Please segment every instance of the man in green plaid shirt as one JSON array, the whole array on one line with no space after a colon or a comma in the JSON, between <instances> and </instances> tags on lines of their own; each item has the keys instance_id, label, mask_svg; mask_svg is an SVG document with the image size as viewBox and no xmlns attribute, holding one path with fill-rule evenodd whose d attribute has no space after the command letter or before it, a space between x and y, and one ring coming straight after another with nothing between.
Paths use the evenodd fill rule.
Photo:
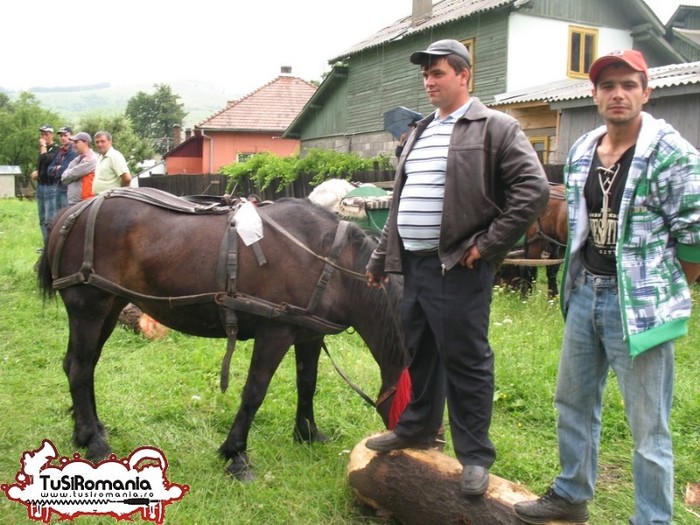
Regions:
<instances>
[{"instance_id":1,"label":"man in green plaid shirt","mask_svg":"<svg viewBox=\"0 0 700 525\"><path fill-rule=\"evenodd\" d=\"M619 383L634 444L633 470L635 487L635 510L629 522L633 525L671 524L673 512L673 454L669 425L673 391L674 339L685 334L691 309L690 285L700 276L700 166L698 152L667 123L641 111L650 96L646 61L639 51L627 50L604 55L593 63L588 74L593 84L593 98L605 124L580 138L571 149L564 172L567 190L569 233L561 298L565 327L555 400L558 412L557 430L561 471L547 493L539 499L514 505L516 513L526 523L541 524L555 519L581 523L588 519L587 502L594 497L601 427L602 396L611 366Z\"/></svg>"}]
</instances>

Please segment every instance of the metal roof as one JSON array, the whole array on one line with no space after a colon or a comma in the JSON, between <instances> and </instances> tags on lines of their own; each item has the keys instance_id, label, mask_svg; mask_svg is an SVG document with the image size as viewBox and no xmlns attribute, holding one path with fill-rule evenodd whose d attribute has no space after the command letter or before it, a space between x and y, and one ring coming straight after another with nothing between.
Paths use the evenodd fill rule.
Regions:
<instances>
[{"instance_id":1,"label":"metal roof","mask_svg":"<svg viewBox=\"0 0 700 525\"><path fill-rule=\"evenodd\" d=\"M14 165L0 165L0 175L17 175L22 174L22 172L20 166Z\"/></svg>"},{"instance_id":2,"label":"metal roof","mask_svg":"<svg viewBox=\"0 0 700 525\"><path fill-rule=\"evenodd\" d=\"M411 13L348 49L341 54L329 60L330 64L339 61L349 56L369 48L376 47L385 43L398 40L415 33L423 32L428 29L443 25L453 21L479 13L510 5L519 0L444 0L432 5L432 14L424 22L413 25Z\"/></svg>"},{"instance_id":3,"label":"metal roof","mask_svg":"<svg viewBox=\"0 0 700 525\"><path fill-rule=\"evenodd\" d=\"M673 27L672 31L674 35L686 41L692 45L696 46L700 46L700 30L696 30L684 29Z\"/></svg>"},{"instance_id":4,"label":"metal roof","mask_svg":"<svg viewBox=\"0 0 700 525\"><path fill-rule=\"evenodd\" d=\"M496 95L494 105L498 106L516 104L542 102L548 103L586 98L591 97L592 83L588 80L565 79L563 80ZM675 87L685 85L700 84L700 61L687 63L668 65L649 69L649 86L655 89Z\"/></svg>"}]
</instances>

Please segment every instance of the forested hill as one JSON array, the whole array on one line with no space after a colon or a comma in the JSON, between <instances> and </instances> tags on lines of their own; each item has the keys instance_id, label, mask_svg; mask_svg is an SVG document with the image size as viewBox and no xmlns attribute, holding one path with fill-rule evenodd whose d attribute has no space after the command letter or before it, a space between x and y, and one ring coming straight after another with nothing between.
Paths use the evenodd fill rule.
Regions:
<instances>
[{"instance_id":1,"label":"forested hill","mask_svg":"<svg viewBox=\"0 0 700 525\"><path fill-rule=\"evenodd\" d=\"M125 110L128 100L140 91L150 94L155 92L154 84L141 84L137 83L114 86L106 82L84 86L76 86L55 88L38 86L29 89L46 108L55 111L75 126L82 115L94 113L109 114L120 113ZM161 82L170 86L174 94L178 95L187 113L183 127L192 127L226 106L227 101L239 99L243 94L228 93L210 84L194 81ZM20 92L5 90L0 87L10 98L16 97Z\"/></svg>"}]
</instances>

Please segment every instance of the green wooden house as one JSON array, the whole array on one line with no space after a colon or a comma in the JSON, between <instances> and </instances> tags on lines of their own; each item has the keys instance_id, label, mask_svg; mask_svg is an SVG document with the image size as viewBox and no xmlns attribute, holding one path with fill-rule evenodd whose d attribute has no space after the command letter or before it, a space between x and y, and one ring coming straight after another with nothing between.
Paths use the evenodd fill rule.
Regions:
<instances>
[{"instance_id":1,"label":"green wooden house","mask_svg":"<svg viewBox=\"0 0 700 525\"><path fill-rule=\"evenodd\" d=\"M285 132L285 137L300 138L302 151L311 148L331 149L358 153L362 156L393 155L395 143L393 137L383 129L383 113L397 106L404 106L425 115L432 111L423 88L421 71L407 59L413 51L424 49L433 41L444 38L454 38L464 42L472 54L473 71L472 94L488 105L492 105L499 94L526 91L529 87L565 80L574 82L586 79L589 66L599 56L619 48L637 48L645 54L651 67L686 62L685 56L673 47L666 37L668 30L643 0L442 0L433 4L428 0L413 0L412 12L331 59L332 70L301 112ZM557 113L541 100L535 103L505 109L517 117L546 164L557 148Z\"/></svg>"}]
</instances>

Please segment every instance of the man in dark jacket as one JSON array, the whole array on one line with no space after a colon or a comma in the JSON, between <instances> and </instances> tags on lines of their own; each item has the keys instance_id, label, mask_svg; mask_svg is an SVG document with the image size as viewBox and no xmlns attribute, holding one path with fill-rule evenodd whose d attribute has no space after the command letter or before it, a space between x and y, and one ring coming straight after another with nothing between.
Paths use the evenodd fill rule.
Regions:
<instances>
[{"instance_id":1,"label":"man in dark jacket","mask_svg":"<svg viewBox=\"0 0 700 525\"><path fill-rule=\"evenodd\" d=\"M441 40L410 56L411 63L421 66L425 89L436 111L420 122L407 142L398 163L391 210L378 245L367 266L367 284L377 286L387 280L387 273L404 273L402 316L407 349L413 357L409 369L412 381L412 398L393 431L367 440L366 447L379 452L411 447L426 448L434 442L443 420L446 399L455 454L463 466L461 491L464 496L479 496L488 489L489 469L495 460L495 448L489 437L494 387L494 356L487 337L494 273L513 246L546 205L549 194L548 183L538 157L515 119L487 108L467 91L471 72L471 57L465 46L456 40Z\"/></svg>"},{"instance_id":2,"label":"man in dark jacket","mask_svg":"<svg viewBox=\"0 0 700 525\"><path fill-rule=\"evenodd\" d=\"M56 200L56 211L68 206L67 187L61 183L63 173L71 162L77 155L71 139L72 135L72 129L68 126L61 126L58 131L61 145L55 157L48 170L49 176L52 181L57 181Z\"/></svg>"},{"instance_id":3,"label":"man in dark jacket","mask_svg":"<svg viewBox=\"0 0 700 525\"><path fill-rule=\"evenodd\" d=\"M48 237L48 224L52 221L56 211L56 201L57 183L51 180L48 173L48 169L58 152L58 147L54 142L53 135L54 131L52 126L48 124L44 124L39 129L40 134L39 143L39 156L37 162L37 169L31 174L31 178L37 181L37 190L36 197L38 209L38 216L44 244Z\"/></svg>"}]
</instances>

